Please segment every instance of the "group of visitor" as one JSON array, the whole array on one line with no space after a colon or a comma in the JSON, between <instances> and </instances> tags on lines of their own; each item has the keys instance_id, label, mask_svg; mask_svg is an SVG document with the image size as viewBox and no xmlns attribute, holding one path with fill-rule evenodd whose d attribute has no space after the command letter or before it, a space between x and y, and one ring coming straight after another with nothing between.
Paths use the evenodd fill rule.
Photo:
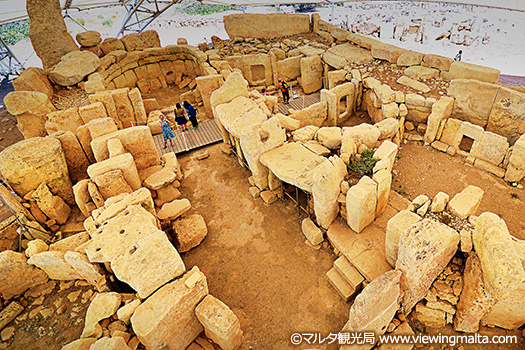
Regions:
<instances>
[{"instance_id":1,"label":"group of visitor","mask_svg":"<svg viewBox=\"0 0 525 350\"><path fill-rule=\"evenodd\" d=\"M196 129L199 124L197 118L197 111L188 101L184 101L181 106L181 104L177 102L174 111L174 117L177 127L181 129L182 133L188 130L187 123L189 120L191 123L193 128ZM161 114L159 118L159 122L161 127L164 141L164 148L166 148L168 141L172 147L174 146L173 139L175 136L172 129L173 125L169 122L165 116Z\"/></svg>"}]
</instances>

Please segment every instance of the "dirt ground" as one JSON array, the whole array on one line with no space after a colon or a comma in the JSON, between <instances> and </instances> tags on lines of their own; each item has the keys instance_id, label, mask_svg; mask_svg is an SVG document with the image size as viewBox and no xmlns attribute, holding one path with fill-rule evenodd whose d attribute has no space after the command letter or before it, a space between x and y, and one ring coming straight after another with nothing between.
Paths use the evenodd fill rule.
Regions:
<instances>
[{"instance_id":1,"label":"dirt ground","mask_svg":"<svg viewBox=\"0 0 525 350\"><path fill-rule=\"evenodd\" d=\"M422 193L432 198L440 191L447 193L451 198L457 193L470 185L478 186L485 191L478 213L488 211L498 214L506 223L511 234L520 239L525 239L525 189L520 189L507 185L504 180L465 163L464 158L458 155L452 157L447 154L438 151L429 146L424 146L419 142L410 142L401 146L394 168L392 189L411 200Z\"/></svg>"},{"instance_id":2,"label":"dirt ground","mask_svg":"<svg viewBox=\"0 0 525 350\"><path fill-rule=\"evenodd\" d=\"M182 192L192 203L191 212L202 215L208 226L208 235L200 245L182 256L187 268L197 265L207 277L210 293L227 304L239 318L245 337L242 349L272 350L277 349L291 349L290 336L296 332L320 332L324 334L339 332L347 320L350 304L345 304L329 283L325 274L331 267L335 258L332 249L325 244L320 250L315 250L305 244L295 206L290 200L284 204L277 202L269 206L260 199L253 199L248 191L249 186L248 179L250 173L239 165L236 158L222 154L219 144L207 148L210 157L201 161L195 159L196 151L179 157L186 178L182 180ZM336 345L326 349L337 349Z\"/></svg>"}]
</instances>

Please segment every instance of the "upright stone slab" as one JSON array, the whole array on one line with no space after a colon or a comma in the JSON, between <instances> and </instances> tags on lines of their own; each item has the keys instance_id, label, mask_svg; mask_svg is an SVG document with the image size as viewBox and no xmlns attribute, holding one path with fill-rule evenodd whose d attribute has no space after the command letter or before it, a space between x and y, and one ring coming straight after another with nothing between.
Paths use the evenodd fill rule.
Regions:
<instances>
[{"instance_id":1,"label":"upright stone slab","mask_svg":"<svg viewBox=\"0 0 525 350\"><path fill-rule=\"evenodd\" d=\"M458 247L459 239L459 234L447 225L429 219L425 219L413 225L402 233L399 242L398 258L396 264L396 269L403 273L401 280L401 287L404 293L402 300L402 312L407 313L414 307L417 302L424 298L431 286L435 278L442 272L454 255Z\"/></svg>"},{"instance_id":2,"label":"upright stone slab","mask_svg":"<svg viewBox=\"0 0 525 350\"><path fill-rule=\"evenodd\" d=\"M46 282L48 279L47 275L39 269L27 264L27 260L24 254L8 250L0 252L0 294L6 301L23 293L28 289Z\"/></svg>"},{"instance_id":3,"label":"upright stone slab","mask_svg":"<svg viewBox=\"0 0 525 350\"><path fill-rule=\"evenodd\" d=\"M322 78L323 70L321 58L318 56L313 56L309 57L301 58L301 86L305 94L310 94L319 90L322 88Z\"/></svg>"},{"instance_id":4,"label":"upright stone slab","mask_svg":"<svg viewBox=\"0 0 525 350\"><path fill-rule=\"evenodd\" d=\"M157 291L138 307L131 318L132 328L142 344L149 349L184 349L203 331L203 327L195 315L195 308L208 293L208 288L206 278L196 266L181 278L166 285Z\"/></svg>"},{"instance_id":5,"label":"upright stone slab","mask_svg":"<svg viewBox=\"0 0 525 350\"><path fill-rule=\"evenodd\" d=\"M92 179L109 171L117 170L121 171L126 181L133 190L137 190L141 187L141 183L135 163L133 158L130 153L126 153L91 165L87 168L87 172Z\"/></svg>"},{"instance_id":6,"label":"upright stone slab","mask_svg":"<svg viewBox=\"0 0 525 350\"><path fill-rule=\"evenodd\" d=\"M87 171L87 167L91 164L83 150L79 141L73 132L69 131L60 131L53 134L52 136L58 139L61 143L65 158L71 180L74 183L88 178Z\"/></svg>"},{"instance_id":7,"label":"upright stone slab","mask_svg":"<svg viewBox=\"0 0 525 350\"><path fill-rule=\"evenodd\" d=\"M392 173L387 170L380 170L373 174L372 178L377 184L377 200L376 211L375 216L377 217L382 214L385 210L387 206L392 180Z\"/></svg>"},{"instance_id":8,"label":"upright stone slab","mask_svg":"<svg viewBox=\"0 0 525 350\"><path fill-rule=\"evenodd\" d=\"M358 184L351 187L347 193L346 199L347 215L347 223L353 230L359 233L367 226L374 221L375 217L377 201L377 183L365 175L358 183Z\"/></svg>"},{"instance_id":9,"label":"upright stone slab","mask_svg":"<svg viewBox=\"0 0 525 350\"><path fill-rule=\"evenodd\" d=\"M421 217L409 210L403 210L399 212L388 221L386 229L386 238L385 242L386 258L389 263L392 267L395 267L397 259L400 238L401 238L403 232L408 229L414 224L421 221Z\"/></svg>"},{"instance_id":10,"label":"upright stone slab","mask_svg":"<svg viewBox=\"0 0 525 350\"><path fill-rule=\"evenodd\" d=\"M470 185L462 191L453 197L448 204L448 207L451 213L457 216L462 219L465 219L472 215L476 214L478 208L480 204L483 197L484 191L478 187Z\"/></svg>"},{"instance_id":11,"label":"upright stone slab","mask_svg":"<svg viewBox=\"0 0 525 350\"><path fill-rule=\"evenodd\" d=\"M114 315L120 306L122 299L121 294L114 292L107 293L101 293L96 295L89 306L86 313L85 324L81 337L82 338L88 338L93 337L98 338L102 336L102 328L98 322L113 315Z\"/></svg>"}]
</instances>

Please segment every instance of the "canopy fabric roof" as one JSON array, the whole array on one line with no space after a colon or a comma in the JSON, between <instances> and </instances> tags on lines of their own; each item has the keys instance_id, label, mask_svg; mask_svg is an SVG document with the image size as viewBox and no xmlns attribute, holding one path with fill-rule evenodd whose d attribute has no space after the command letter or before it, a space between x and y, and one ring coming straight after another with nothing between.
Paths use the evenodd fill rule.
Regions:
<instances>
[{"instance_id":1,"label":"canopy fabric roof","mask_svg":"<svg viewBox=\"0 0 525 350\"><path fill-rule=\"evenodd\" d=\"M303 3L335 3L344 1L332 0L201 0L206 4L212 4L238 6L269 5L273 5ZM0 0L0 24L7 23L27 18L27 14L25 6L25 1L17 0ZM445 1L431 0L420 0L426 2L438 2L477 5L514 10L525 11L525 0L508 0L504 1L498 0L460 0L456 1L452 0ZM103 6L118 5L124 3L132 4L135 0L60 0L62 8L82 9L86 9ZM160 3L170 3L170 0L156 0ZM359 0L345 0L345 2L357 1ZM152 0L146 0L146 2L155 2Z\"/></svg>"}]
</instances>

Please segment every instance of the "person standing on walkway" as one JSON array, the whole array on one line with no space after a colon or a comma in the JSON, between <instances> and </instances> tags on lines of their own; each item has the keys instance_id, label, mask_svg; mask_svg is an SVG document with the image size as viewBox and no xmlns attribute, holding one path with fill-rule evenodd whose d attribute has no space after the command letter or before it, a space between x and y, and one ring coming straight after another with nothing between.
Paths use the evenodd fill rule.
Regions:
<instances>
[{"instance_id":1,"label":"person standing on walkway","mask_svg":"<svg viewBox=\"0 0 525 350\"><path fill-rule=\"evenodd\" d=\"M164 141L164 145L163 148L165 149L167 146L167 142L169 141L171 146L174 147L173 139L175 136L170 125L169 126L169 122L164 115L161 114L159 117L159 123L161 127L163 137Z\"/></svg>"},{"instance_id":2,"label":"person standing on walkway","mask_svg":"<svg viewBox=\"0 0 525 350\"><path fill-rule=\"evenodd\" d=\"M288 104L289 98L289 85L281 78L279 78L279 87L282 93L284 102L282 103L287 104Z\"/></svg>"},{"instance_id":3,"label":"person standing on walkway","mask_svg":"<svg viewBox=\"0 0 525 350\"><path fill-rule=\"evenodd\" d=\"M176 103L176 107L174 111L175 119L177 125L182 129L182 133L183 132L187 131L187 120L185 115L185 111L180 104L181 103Z\"/></svg>"},{"instance_id":4,"label":"person standing on walkway","mask_svg":"<svg viewBox=\"0 0 525 350\"><path fill-rule=\"evenodd\" d=\"M462 57L462 50L459 50L458 54L455 56L454 61L461 61Z\"/></svg>"},{"instance_id":5,"label":"person standing on walkway","mask_svg":"<svg viewBox=\"0 0 525 350\"><path fill-rule=\"evenodd\" d=\"M199 124L197 118L197 112L195 109L188 101L184 101L183 104L184 107L186 111L186 113L194 129L198 127Z\"/></svg>"}]
</instances>

